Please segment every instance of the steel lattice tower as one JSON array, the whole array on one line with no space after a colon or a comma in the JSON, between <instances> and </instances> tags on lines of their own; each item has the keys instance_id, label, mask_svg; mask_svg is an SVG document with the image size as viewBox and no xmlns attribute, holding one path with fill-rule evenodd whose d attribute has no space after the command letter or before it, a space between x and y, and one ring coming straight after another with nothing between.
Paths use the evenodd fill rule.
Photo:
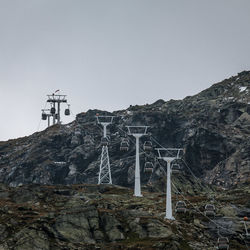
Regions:
<instances>
[{"instance_id":1,"label":"steel lattice tower","mask_svg":"<svg viewBox=\"0 0 250 250\"><path fill-rule=\"evenodd\" d=\"M109 157L108 148L107 130L107 126L112 123L113 119L113 116L96 116L97 118L97 122L103 126L103 130L102 147L101 160L99 170L98 180L98 184L112 184L112 180L111 173Z\"/></svg>"},{"instance_id":2,"label":"steel lattice tower","mask_svg":"<svg viewBox=\"0 0 250 250\"><path fill-rule=\"evenodd\" d=\"M102 150L100 166L98 180L98 184L112 184L111 172L110 168L109 155L108 150L108 146L102 146Z\"/></svg>"}]
</instances>

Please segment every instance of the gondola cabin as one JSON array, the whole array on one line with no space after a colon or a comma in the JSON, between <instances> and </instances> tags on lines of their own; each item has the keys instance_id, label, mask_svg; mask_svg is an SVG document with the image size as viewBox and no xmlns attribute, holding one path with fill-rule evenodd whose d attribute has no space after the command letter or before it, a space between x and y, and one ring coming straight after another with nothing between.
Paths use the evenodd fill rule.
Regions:
<instances>
[{"instance_id":1,"label":"gondola cabin","mask_svg":"<svg viewBox=\"0 0 250 250\"><path fill-rule=\"evenodd\" d=\"M63 113L67 116L71 115L70 114L70 110L68 108L64 110L66 111Z\"/></svg>"},{"instance_id":2,"label":"gondola cabin","mask_svg":"<svg viewBox=\"0 0 250 250\"><path fill-rule=\"evenodd\" d=\"M47 118L47 114L46 113L42 113L42 120L46 120Z\"/></svg>"}]
</instances>

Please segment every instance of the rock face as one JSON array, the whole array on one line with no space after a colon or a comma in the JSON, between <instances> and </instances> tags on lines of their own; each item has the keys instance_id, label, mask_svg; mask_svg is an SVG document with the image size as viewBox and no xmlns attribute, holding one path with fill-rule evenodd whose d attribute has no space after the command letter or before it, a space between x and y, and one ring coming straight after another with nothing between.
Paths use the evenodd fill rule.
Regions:
<instances>
[{"instance_id":1,"label":"rock face","mask_svg":"<svg viewBox=\"0 0 250 250\"><path fill-rule=\"evenodd\" d=\"M134 106L113 113L97 110L91 110L77 115L76 120L69 124L52 126L41 132L37 132L30 136L0 143L0 184L0 203L0 250L19 249L129 249L215 249L218 235L230 237L230 249L246 249L246 242L243 236L244 230L242 220L244 216L250 217L250 175L250 73L246 71L214 85L210 88L192 97L187 97L183 100L158 101L150 105ZM173 203L185 199L188 206L186 214L174 214L176 221L164 220L166 179L164 162L158 160L155 150L146 153L141 147L140 161L143 198L133 197L132 187L134 183L135 139L127 136L126 125L149 125L149 135L141 138L141 143L151 140L153 147L183 147L185 152L182 159L177 161L182 174L172 174L173 192ZM108 127L109 149L113 184L120 186L96 185L100 162L102 129L96 122L96 113L115 116L114 123ZM214 218L204 217L204 206L209 203L216 206L216 214ZM129 138L129 151L120 151L120 143L124 137ZM153 162L153 173L148 173L145 169L145 162Z\"/></svg>"},{"instance_id":2,"label":"rock face","mask_svg":"<svg viewBox=\"0 0 250 250\"><path fill-rule=\"evenodd\" d=\"M128 152L121 152L119 148L122 138L127 135L126 125L150 125L149 131L151 135L141 139L142 144L145 140L151 140L154 147L183 147L185 151L184 159L180 163L184 168L184 172L190 176L190 170L197 176L208 183L218 185L227 188L243 184L247 185L250 181L250 142L249 138L250 132L250 71L245 71L235 76L218 83L194 96L189 96L182 100L171 100L167 102L160 100L150 105L138 106L130 106L127 110L123 110L112 113L96 110L90 110L86 113L78 114L75 121L67 125L53 126L43 131L27 137L0 143L0 181L11 186L16 186L28 183L53 184L96 183L99 169L101 149L100 141L102 135L101 128L96 122L96 113L116 116L112 125L108 127L108 134L110 138L110 144L109 149L113 183L118 185L129 186L133 185L134 179L134 157L135 151L134 138L130 137L130 148ZM141 169L142 183L145 184L159 179L162 175L162 170L159 163L156 159L156 151L141 155ZM152 176L144 172L144 161L151 161L155 164Z\"/></svg>"},{"instance_id":3,"label":"rock face","mask_svg":"<svg viewBox=\"0 0 250 250\"><path fill-rule=\"evenodd\" d=\"M13 249L28 250L39 249L43 250L48 249L115 249L174 249L178 250L189 249L215 249L217 238L218 224L220 228L220 233L230 238L230 249L246 249L245 242L241 235L243 232L242 215L250 215L250 192L234 190L234 195L229 192L213 192L215 198L216 216L210 220L202 215L206 199L206 192L202 192L197 196L186 196L188 205L186 214L174 214L176 221L169 221L164 219L165 203L165 193L153 192L143 189L143 197L133 197L132 189L110 185L94 185L46 186L32 184L20 187L12 187L0 186L0 193L5 193L5 198L1 198L0 215L0 249L7 250ZM179 196L174 194L173 198L174 204Z\"/></svg>"}]
</instances>

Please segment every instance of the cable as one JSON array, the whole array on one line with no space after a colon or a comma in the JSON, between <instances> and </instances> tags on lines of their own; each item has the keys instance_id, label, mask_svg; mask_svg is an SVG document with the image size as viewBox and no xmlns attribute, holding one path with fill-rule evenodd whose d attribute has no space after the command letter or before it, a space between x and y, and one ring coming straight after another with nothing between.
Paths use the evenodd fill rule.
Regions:
<instances>
[{"instance_id":1,"label":"cable","mask_svg":"<svg viewBox=\"0 0 250 250\"><path fill-rule=\"evenodd\" d=\"M196 211L202 215L215 225L219 229L220 228L233 234L234 236L235 234L235 232L220 225L207 216L197 208L193 206L194 205L181 194L176 186L172 180L172 184L177 193L179 193L185 201L192 206L195 210ZM195 180L200 186L204 188L205 187L195 175L188 165L185 161L186 160L181 159L190 172L192 176L193 176ZM158 158L157 157L153 157L155 158L155 161L157 161L160 167L160 168L165 174L166 176L166 172L165 170L160 163ZM158 145L162 148L166 148L164 147L151 135L151 139ZM248 249L249 249L243 235L239 233L238 235L239 235L244 242L247 248ZM127 133L121 129L118 125L118 129L127 135ZM131 140L130 137L128 137L130 141L132 141L133 144L135 144L134 141ZM148 157L148 154L145 152L144 152L147 158ZM151 179L153 172L150 177L150 181ZM150 158L152 156L150 155L149 155ZM143 148L142 150L144 151ZM219 233L218 235L220 235Z\"/></svg>"},{"instance_id":2,"label":"cable","mask_svg":"<svg viewBox=\"0 0 250 250\"><path fill-rule=\"evenodd\" d=\"M193 206L193 204L182 195L178 190L178 189L173 182L172 180L172 184L176 192L180 194L184 200L192 206L195 210L197 212L204 216L206 218L219 228L220 228L233 234L233 235L237 234L237 233L220 225L212 220L211 218L207 216L197 208ZM238 234L244 242L245 246L246 244L247 249L249 249L243 235L239 233Z\"/></svg>"},{"instance_id":3,"label":"cable","mask_svg":"<svg viewBox=\"0 0 250 250\"><path fill-rule=\"evenodd\" d=\"M172 182L171 180L172 184L172 185L176 192L181 195L184 200L192 206L195 210L196 211L202 215L210 221L215 225L216 225L218 229L220 228L225 230L231 233L235 234L235 232L229 229L225 228L212 220L211 218L207 216L197 208L193 206L193 204L188 200L180 193L178 189L174 183L173 179ZM248 249L249 249L243 235L239 233L240 234L238 234L243 241L247 248ZM166 172L162 165L160 163L158 159L156 158L158 161L159 166L160 164L160 169L164 171L163 172L165 173L166 176Z\"/></svg>"},{"instance_id":4,"label":"cable","mask_svg":"<svg viewBox=\"0 0 250 250\"><path fill-rule=\"evenodd\" d=\"M197 178L193 172L184 159L181 159L181 160L185 165L187 167L191 174L197 182L198 185L203 188L206 188L206 186L201 182L199 178ZM158 145L163 148L166 148L164 147L151 135L152 140Z\"/></svg>"}]
</instances>

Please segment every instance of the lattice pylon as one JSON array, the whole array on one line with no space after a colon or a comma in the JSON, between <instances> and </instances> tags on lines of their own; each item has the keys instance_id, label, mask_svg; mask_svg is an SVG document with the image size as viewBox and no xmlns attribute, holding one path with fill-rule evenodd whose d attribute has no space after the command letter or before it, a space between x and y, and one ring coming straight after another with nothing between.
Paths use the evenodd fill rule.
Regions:
<instances>
[{"instance_id":1,"label":"lattice pylon","mask_svg":"<svg viewBox=\"0 0 250 250\"><path fill-rule=\"evenodd\" d=\"M111 172L110 167L110 163L109 158L108 147L103 145L102 150L101 158L100 167L98 179L98 184L112 184Z\"/></svg>"}]
</instances>

